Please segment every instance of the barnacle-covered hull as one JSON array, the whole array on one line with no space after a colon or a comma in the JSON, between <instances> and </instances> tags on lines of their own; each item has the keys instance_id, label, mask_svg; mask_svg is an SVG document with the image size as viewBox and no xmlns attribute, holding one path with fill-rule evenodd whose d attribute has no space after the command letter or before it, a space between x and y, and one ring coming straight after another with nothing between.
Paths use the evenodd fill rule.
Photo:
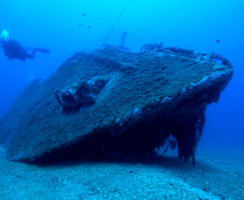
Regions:
<instances>
[{"instance_id":1,"label":"barnacle-covered hull","mask_svg":"<svg viewBox=\"0 0 244 200\"><path fill-rule=\"evenodd\" d=\"M194 153L201 136L205 119L204 114L207 105L213 102L217 102L221 92L228 83L234 73L229 61L216 54L205 54L192 51L169 48L152 49L144 51L140 54L124 52L116 48L106 46L105 48L89 53L80 53L67 60L51 77L40 84L36 81L30 85L18 96L0 128L1 132L8 129L10 133L8 138L7 159L15 161L40 161L54 159L64 159L68 157L96 157L138 154L143 155L152 154L171 134L175 139L178 146L179 158L183 158L187 161L191 157L195 163ZM66 96L62 96L67 106L73 105L72 101L83 100L87 94L93 102L87 104L74 102L76 106L67 112L62 109L60 101L56 99L58 91L65 91ZM103 86L93 80L102 80ZM79 90L74 90L74 85L78 86ZM82 87L78 85L82 83Z\"/></svg>"}]
</instances>

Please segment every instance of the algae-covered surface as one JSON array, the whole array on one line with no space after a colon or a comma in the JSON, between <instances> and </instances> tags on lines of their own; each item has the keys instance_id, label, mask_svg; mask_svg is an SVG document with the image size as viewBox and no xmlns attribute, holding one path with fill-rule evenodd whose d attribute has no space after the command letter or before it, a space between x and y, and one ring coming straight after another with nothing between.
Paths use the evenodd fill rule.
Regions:
<instances>
[{"instance_id":1,"label":"algae-covered surface","mask_svg":"<svg viewBox=\"0 0 244 200\"><path fill-rule=\"evenodd\" d=\"M163 199L168 200L175 199L198 200L220 200L227 199L240 200L244 199L244 156L239 152L229 154L225 152L219 154L212 150L210 154L200 150L197 155L198 161L195 166L177 159L174 155L155 160L145 159L134 162L127 161L107 161L99 162L85 161L73 163L61 163L53 165L40 166L21 163L11 162L4 159L4 151L1 147L0 160L0 195L1 199L57 199L63 200L67 199L72 200L81 199L152 199Z\"/></svg>"},{"instance_id":2,"label":"algae-covered surface","mask_svg":"<svg viewBox=\"0 0 244 200\"><path fill-rule=\"evenodd\" d=\"M130 124L134 115L139 114L148 107L155 112L161 113L167 106L157 108L152 106L156 102L161 102L165 99L171 99L179 96L192 88L197 84L214 74L220 74L228 72L225 79L220 88L216 89L217 96L219 96L220 91L228 82L232 74L232 67L215 63L209 58L205 60L206 53L199 57L190 58L176 54L171 52L167 53L163 52L156 55L152 53L134 54L136 53L123 52L117 49L106 48L90 53L83 53L77 54L65 62L51 77L40 84L36 81L29 85L15 101L10 111L6 117L2 129L10 129L7 154L9 160L29 160L33 159L60 147L69 145L81 140L88 135L116 123L124 125L126 121ZM98 76L110 78L109 82L96 97L96 104L82 108L79 112L67 113L62 112L62 108L55 98L55 91L66 87L80 81L91 81ZM195 110L200 110L209 103L218 99L213 99L214 89L215 85L213 85L212 91L208 92L203 99ZM189 106L193 108L198 102L191 104L186 104L185 110ZM177 112L169 110L172 115ZM182 113L189 114L181 109ZM124 130L122 125L119 130ZM137 119L134 117L134 123Z\"/></svg>"}]
</instances>

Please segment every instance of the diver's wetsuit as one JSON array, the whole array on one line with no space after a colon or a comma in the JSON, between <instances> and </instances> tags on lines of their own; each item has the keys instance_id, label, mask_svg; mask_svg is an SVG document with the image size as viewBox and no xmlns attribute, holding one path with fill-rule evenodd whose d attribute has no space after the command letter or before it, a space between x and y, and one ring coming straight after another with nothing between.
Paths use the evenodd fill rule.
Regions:
<instances>
[{"instance_id":1,"label":"diver's wetsuit","mask_svg":"<svg viewBox=\"0 0 244 200\"><path fill-rule=\"evenodd\" d=\"M32 53L31 54L27 53L27 52L17 41L13 40L6 40L8 41L2 40L0 43L5 53L5 55L10 59L8 60L15 59L19 59L23 61L26 61L26 58L30 59L34 59L35 57L36 51L38 51L44 53L49 53L49 49L45 49L35 48L32 49Z\"/></svg>"},{"instance_id":2,"label":"diver's wetsuit","mask_svg":"<svg viewBox=\"0 0 244 200\"><path fill-rule=\"evenodd\" d=\"M5 41L3 40L1 45L3 49L6 56L10 59L19 59L23 61L26 61L26 58L33 59L34 59L36 50L34 48L32 54L27 53L25 49L16 41L15 40L11 40Z\"/></svg>"}]
</instances>

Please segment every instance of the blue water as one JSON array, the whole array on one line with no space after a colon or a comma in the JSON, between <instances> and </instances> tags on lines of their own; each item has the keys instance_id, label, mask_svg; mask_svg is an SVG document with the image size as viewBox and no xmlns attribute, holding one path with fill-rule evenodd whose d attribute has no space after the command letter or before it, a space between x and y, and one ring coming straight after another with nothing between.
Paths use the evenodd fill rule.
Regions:
<instances>
[{"instance_id":1,"label":"blue water","mask_svg":"<svg viewBox=\"0 0 244 200\"><path fill-rule=\"evenodd\" d=\"M87 1L77 0L62 0L58 1L42 0L1 0L0 25L0 31L5 29L9 32L11 37L17 40L24 46L49 48L51 51L49 55L38 53L35 59L24 62L17 60L8 60L1 49L0 52L0 93L1 97L0 106L0 119L8 112L15 97L30 81L36 78L45 79L59 67L61 63L78 51L84 49L92 50L100 47L103 42L120 46L122 32L128 32L125 44L131 51L138 52L143 44L150 43L158 43L163 42L164 46L172 46L193 49L205 52L215 52L221 54L230 60L234 67L234 77L222 94L218 103L208 106L206 114L207 119L202 140L198 146L237 149L244 149L244 120L243 116L244 110L243 102L244 96L244 14L244 0L238 0L129 0L91 0ZM216 43L217 39L221 41Z\"/></svg>"}]
</instances>

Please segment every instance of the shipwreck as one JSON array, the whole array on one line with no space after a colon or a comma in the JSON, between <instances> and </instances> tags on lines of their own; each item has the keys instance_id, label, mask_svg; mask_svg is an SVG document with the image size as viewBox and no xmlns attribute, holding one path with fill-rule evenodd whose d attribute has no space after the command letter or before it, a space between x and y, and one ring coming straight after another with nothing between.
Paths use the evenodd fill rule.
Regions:
<instances>
[{"instance_id":1,"label":"shipwreck","mask_svg":"<svg viewBox=\"0 0 244 200\"><path fill-rule=\"evenodd\" d=\"M195 163L195 152L202 133L205 120L205 111L208 104L218 101L220 94L229 82L233 75L233 69L231 64L226 58L214 53L208 54L190 50L152 45L146 45L142 48L140 53L133 53L124 51L117 47L107 45L92 52L79 52L64 62L56 72L43 82L36 80L29 84L16 99L8 113L0 125L0 133L8 136L6 141L7 159L14 161L45 161L58 159L92 157L98 158L110 156L155 155L155 149L160 147L170 137L174 138L178 148L178 156L186 161L190 159Z\"/></svg>"}]
</instances>

